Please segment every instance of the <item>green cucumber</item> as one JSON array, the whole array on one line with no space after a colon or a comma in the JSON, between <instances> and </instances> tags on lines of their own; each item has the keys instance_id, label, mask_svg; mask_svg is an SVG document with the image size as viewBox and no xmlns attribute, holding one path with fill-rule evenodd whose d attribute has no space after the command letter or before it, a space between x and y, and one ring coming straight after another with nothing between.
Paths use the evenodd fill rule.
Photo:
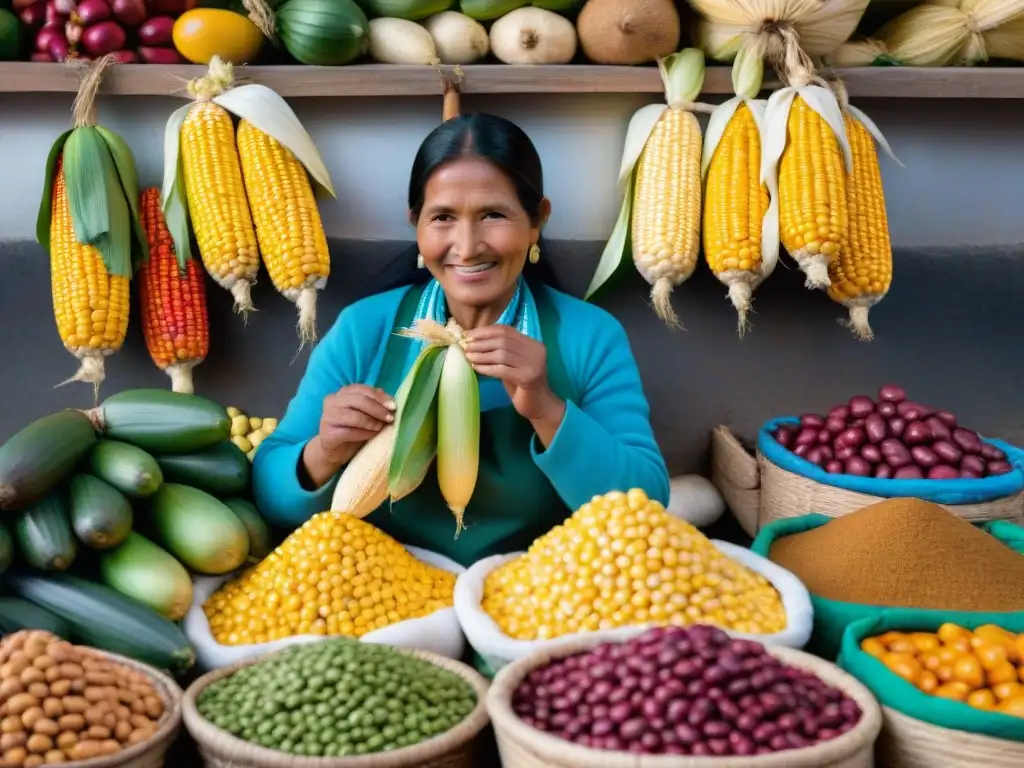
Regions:
<instances>
[{"instance_id":1,"label":"green cucumber","mask_svg":"<svg viewBox=\"0 0 1024 768\"><path fill-rule=\"evenodd\" d=\"M103 581L118 592L142 602L173 621L182 619L191 605L193 594L192 581L184 567L170 554L138 533L132 532L122 544L102 555L100 566Z\"/></svg>"},{"instance_id":2,"label":"green cucumber","mask_svg":"<svg viewBox=\"0 0 1024 768\"><path fill-rule=\"evenodd\" d=\"M147 498L157 491L163 482L162 471L154 458L142 449L125 442L101 439L95 445L90 456L91 469L94 475L103 480L120 492L131 499Z\"/></svg>"},{"instance_id":3,"label":"green cucumber","mask_svg":"<svg viewBox=\"0 0 1024 768\"><path fill-rule=\"evenodd\" d=\"M273 549L271 531L253 504L241 498L230 498L223 500L223 503L236 514L246 529L249 540L248 562L261 562Z\"/></svg>"},{"instance_id":4,"label":"green cucumber","mask_svg":"<svg viewBox=\"0 0 1024 768\"><path fill-rule=\"evenodd\" d=\"M38 630L45 630L66 640L70 640L72 636L70 628L64 621L52 613L26 600L13 597L0 598L0 633L9 634L25 629Z\"/></svg>"},{"instance_id":5,"label":"green cucumber","mask_svg":"<svg viewBox=\"0 0 1024 768\"><path fill-rule=\"evenodd\" d=\"M231 572L244 564L249 552L249 542L247 530L238 517L229 507L205 492L189 486L167 482L152 496L149 519L161 544L191 570L204 574L219 575Z\"/></svg>"},{"instance_id":6,"label":"green cucumber","mask_svg":"<svg viewBox=\"0 0 1024 768\"><path fill-rule=\"evenodd\" d=\"M12 535L6 525L0 524L0 574L4 573L13 563L15 552L15 547Z\"/></svg>"},{"instance_id":7,"label":"green cucumber","mask_svg":"<svg viewBox=\"0 0 1024 768\"><path fill-rule=\"evenodd\" d=\"M163 454L192 452L213 446L230 438L230 420L224 407L200 396L159 389L136 389L122 392L107 398L99 408L95 409L95 420L102 435L110 439L126 442L150 452Z\"/></svg>"},{"instance_id":8,"label":"green cucumber","mask_svg":"<svg viewBox=\"0 0 1024 768\"><path fill-rule=\"evenodd\" d=\"M119 654L180 674L192 667L195 661L195 653L178 625L137 600L127 597L106 586L84 580L66 573L37 575L22 571L9 571L3 579L14 594L39 606L66 622L76 639L89 646Z\"/></svg>"},{"instance_id":9,"label":"green cucumber","mask_svg":"<svg viewBox=\"0 0 1024 768\"><path fill-rule=\"evenodd\" d=\"M21 555L29 566L43 571L62 571L67 569L75 559L78 551L78 544L71 527L66 509L60 491L54 491L20 514L15 522L14 532Z\"/></svg>"},{"instance_id":10,"label":"green cucumber","mask_svg":"<svg viewBox=\"0 0 1024 768\"><path fill-rule=\"evenodd\" d=\"M89 474L74 475L70 483L70 517L72 526L79 539L87 546L94 549L107 549L121 544L131 532L133 513L131 505L125 496L106 481Z\"/></svg>"},{"instance_id":11,"label":"green cucumber","mask_svg":"<svg viewBox=\"0 0 1024 768\"><path fill-rule=\"evenodd\" d=\"M226 441L199 452L185 454L157 455L156 459L163 473L165 481L189 485L218 496L233 495L248 492L251 473L251 465L245 453L232 442Z\"/></svg>"},{"instance_id":12,"label":"green cucumber","mask_svg":"<svg viewBox=\"0 0 1024 768\"><path fill-rule=\"evenodd\" d=\"M0 511L15 511L23 509L41 499L66 478L96 442L96 434L90 417L80 411L64 410L36 420L12 436L0 449Z\"/></svg>"}]
</instances>

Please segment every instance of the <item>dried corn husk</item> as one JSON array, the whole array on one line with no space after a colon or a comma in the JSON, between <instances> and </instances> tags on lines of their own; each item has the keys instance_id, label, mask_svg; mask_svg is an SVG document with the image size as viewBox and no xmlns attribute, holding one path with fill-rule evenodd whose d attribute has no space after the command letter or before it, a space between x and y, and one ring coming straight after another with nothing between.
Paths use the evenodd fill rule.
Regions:
<instances>
[{"instance_id":1,"label":"dried corn husk","mask_svg":"<svg viewBox=\"0 0 1024 768\"><path fill-rule=\"evenodd\" d=\"M893 58L884 42L876 38L865 38L857 40L852 40L843 44L832 53L824 58L825 64L831 67L842 68L877 66L897 66L902 63Z\"/></svg>"},{"instance_id":2,"label":"dried corn husk","mask_svg":"<svg viewBox=\"0 0 1024 768\"><path fill-rule=\"evenodd\" d=\"M993 57L1024 61L1024 0L933 0L927 4L915 7L896 17L880 29L876 36L894 60L904 65L925 67L970 66L985 62Z\"/></svg>"},{"instance_id":3,"label":"dried corn husk","mask_svg":"<svg viewBox=\"0 0 1024 768\"><path fill-rule=\"evenodd\" d=\"M694 42L711 57L729 63L752 38L759 39L769 57L778 59L784 46L784 36L795 35L799 40L800 47L808 56L821 57L833 52L853 34L870 0L688 0L701 16L694 27Z\"/></svg>"}]
</instances>

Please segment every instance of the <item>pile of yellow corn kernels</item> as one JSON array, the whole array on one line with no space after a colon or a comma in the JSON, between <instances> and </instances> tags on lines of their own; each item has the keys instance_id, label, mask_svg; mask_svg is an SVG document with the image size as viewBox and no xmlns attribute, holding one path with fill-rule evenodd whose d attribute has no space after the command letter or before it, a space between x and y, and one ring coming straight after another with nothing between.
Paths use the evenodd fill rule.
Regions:
<instances>
[{"instance_id":1,"label":"pile of yellow corn kernels","mask_svg":"<svg viewBox=\"0 0 1024 768\"><path fill-rule=\"evenodd\" d=\"M227 645L260 643L297 635L339 635L357 637L400 621L425 616L453 603L455 575L414 558L400 543L365 521L341 513L323 512L310 519L258 565L222 587L203 606L216 642Z\"/></svg>"},{"instance_id":2,"label":"pile of yellow corn kernels","mask_svg":"<svg viewBox=\"0 0 1024 768\"><path fill-rule=\"evenodd\" d=\"M669 514L660 503L650 500L641 490L597 496L563 523L534 542L528 552L492 572L485 581L483 608L509 637L525 640L546 639L568 634L642 624L653 625L707 623L749 634L770 634L786 628L787 621L780 595L766 578L723 554L692 525Z\"/></svg>"}]
</instances>

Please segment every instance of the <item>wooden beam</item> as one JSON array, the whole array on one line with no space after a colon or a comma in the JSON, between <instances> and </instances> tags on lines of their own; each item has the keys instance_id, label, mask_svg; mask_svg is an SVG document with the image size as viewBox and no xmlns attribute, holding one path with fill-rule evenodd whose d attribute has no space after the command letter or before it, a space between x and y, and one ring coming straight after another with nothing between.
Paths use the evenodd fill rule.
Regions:
<instances>
[{"instance_id":1,"label":"wooden beam","mask_svg":"<svg viewBox=\"0 0 1024 768\"><path fill-rule=\"evenodd\" d=\"M263 83L285 97L381 97L437 95L440 90L438 73L430 67L373 64L342 67L276 66L239 67L236 72L241 80ZM925 68L869 67L839 70L851 98L875 98L1024 99L1024 68ZM544 94L661 93L662 85L657 68L578 65L540 66L515 66L496 64L464 66L463 91L468 94ZM204 72L204 67L183 65L118 65L104 77L101 93L126 96L184 95L184 83ZM79 76L68 67L57 64L17 62L0 64L0 93L76 92ZM729 67L711 66L707 69L704 94L722 96L731 92Z\"/></svg>"}]
</instances>

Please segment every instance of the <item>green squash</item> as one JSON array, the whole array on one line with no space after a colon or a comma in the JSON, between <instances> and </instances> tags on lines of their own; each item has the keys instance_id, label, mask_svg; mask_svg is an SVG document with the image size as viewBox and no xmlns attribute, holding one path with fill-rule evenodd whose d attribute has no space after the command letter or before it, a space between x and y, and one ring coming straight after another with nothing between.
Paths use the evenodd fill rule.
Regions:
<instances>
[{"instance_id":1,"label":"green squash","mask_svg":"<svg viewBox=\"0 0 1024 768\"><path fill-rule=\"evenodd\" d=\"M280 40L287 51L300 62L307 65L336 66L348 64L365 54L369 47L369 23L363 10L352 0L288 0L277 9L276 18Z\"/></svg>"}]
</instances>

